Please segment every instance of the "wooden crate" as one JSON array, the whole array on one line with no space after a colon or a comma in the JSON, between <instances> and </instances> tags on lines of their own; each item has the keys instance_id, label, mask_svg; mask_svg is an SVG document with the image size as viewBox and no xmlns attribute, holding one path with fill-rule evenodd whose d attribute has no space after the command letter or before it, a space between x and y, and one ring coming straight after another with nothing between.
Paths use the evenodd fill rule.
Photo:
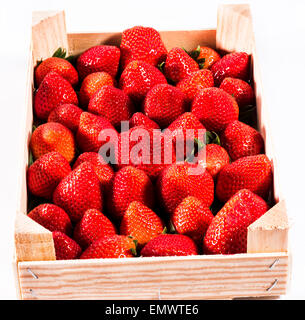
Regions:
<instances>
[{"instance_id":1,"label":"wooden crate","mask_svg":"<svg viewBox=\"0 0 305 320\"><path fill-rule=\"evenodd\" d=\"M245 5L224 5L219 7L217 30L179 31L160 32L167 47L182 46L187 49L193 49L199 44L229 51L245 51L251 55L258 112L258 126L265 140L266 153L274 164L274 193L277 204L248 228L248 236L247 253L232 255L207 255L180 257L81 260L55 261L54 247L51 233L26 216L27 208L26 173L28 161L28 148L32 127L33 68L37 60L49 57L59 47L68 48L69 54L77 54L92 46L100 44L112 44L119 45L121 33L90 33L70 34L66 33L64 12L35 12L33 19L33 32L28 71L28 95L26 103L27 115L25 120L24 149L21 157L22 167L20 185L20 203L16 218L15 239L15 264L17 291L20 299L229 299L239 297L277 296L285 293L289 278L288 225L284 198L280 191L280 184L278 180L276 157L273 150L271 133L268 127L269 122L268 111L263 94L258 58L256 52L249 7Z\"/></svg>"}]
</instances>

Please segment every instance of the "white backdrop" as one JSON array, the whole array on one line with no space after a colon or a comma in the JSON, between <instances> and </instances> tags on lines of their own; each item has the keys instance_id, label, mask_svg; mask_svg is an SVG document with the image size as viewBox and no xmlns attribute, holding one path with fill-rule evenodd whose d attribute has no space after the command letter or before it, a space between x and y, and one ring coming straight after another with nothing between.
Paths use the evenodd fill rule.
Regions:
<instances>
[{"instance_id":1,"label":"white backdrop","mask_svg":"<svg viewBox=\"0 0 305 320\"><path fill-rule=\"evenodd\" d=\"M0 142L1 146L0 173L0 299L16 299L12 267L13 245L13 227L16 208L18 173L18 157L20 153L25 101L26 61L28 52L31 20L31 11L36 10L55 10L62 9L66 10L67 28L69 32L112 31L121 31L126 28L135 25L151 26L159 30L215 28L218 3L241 3L250 2L254 19L254 25L263 79L264 93L267 97L275 146L279 158L280 178L283 191L286 196L291 224L290 241L293 257L291 286L288 294L281 299L305 299L305 238L305 212L304 205L305 193L304 182L305 176L304 155L305 125L304 120L305 110L304 96L305 90L304 85L305 65L303 56L305 51L304 37L305 31L305 3L301 1L204 1L126 1L122 0L110 1L75 1L60 0L50 1L6 1L0 0L0 111Z\"/></svg>"}]
</instances>

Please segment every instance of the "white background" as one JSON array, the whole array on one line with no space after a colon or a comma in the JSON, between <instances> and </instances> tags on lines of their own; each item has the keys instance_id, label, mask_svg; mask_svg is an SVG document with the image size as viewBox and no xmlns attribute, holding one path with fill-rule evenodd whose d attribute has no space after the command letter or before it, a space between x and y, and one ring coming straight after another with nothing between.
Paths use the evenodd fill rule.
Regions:
<instances>
[{"instance_id":1,"label":"white background","mask_svg":"<svg viewBox=\"0 0 305 320\"><path fill-rule=\"evenodd\" d=\"M66 10L67 28L69 32L112 31L121 31L126 28L135 25L151 26L160 30L215 28L218 1L177 1L122 1L92 1L88 0L74 1L6 1L0 0L0 180L0 299L16 299L12 267L13 245L13 227L16 208L19 166L19 155L22 147L21 142L25 105L26 62L29 49L29 42L31 18L31 10L55 10L62 9ZM305 47L305 1L234 1L220 1L226 3L251 2L254 25L262 73L264 93L267 97L274 142L279 161L281 186L287 200L289 217L291 222L290 243L293 256L292 276L289 293L281 299L305 299L305 188L304 184L305 178L304 148L305 134L304 112L305 83L304 79L305 71L304 57Z\"/></svg>"}]
</instances>

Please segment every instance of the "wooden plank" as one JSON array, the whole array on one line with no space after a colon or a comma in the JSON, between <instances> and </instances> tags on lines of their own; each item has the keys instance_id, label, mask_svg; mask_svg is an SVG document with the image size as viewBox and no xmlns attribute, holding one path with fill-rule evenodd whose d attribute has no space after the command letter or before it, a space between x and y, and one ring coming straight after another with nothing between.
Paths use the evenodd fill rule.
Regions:
<instances>
[{"instance_id":1,"label":"wooden plank","mask_svg":"<svg viewBox=\"0 0 305 320\"><path fill-rule=\"evenodd\" d=\"M23 299L215 299L234 297L279 295L285 293L287 284L288 255L284 253L274 254L245 254L222 256L201 256L150 258L110 259L82 260L46 262L22 262L18 264Z\"/></svg>"}]
</instances>

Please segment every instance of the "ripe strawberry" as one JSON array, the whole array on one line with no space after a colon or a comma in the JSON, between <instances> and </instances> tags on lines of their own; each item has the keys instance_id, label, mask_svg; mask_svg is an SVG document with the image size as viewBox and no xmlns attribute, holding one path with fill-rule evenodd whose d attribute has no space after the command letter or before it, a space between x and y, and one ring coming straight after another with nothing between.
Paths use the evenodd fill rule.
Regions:
<instances>
[{"instance_id":1,"label":"ripe strawberry","mask_svg":"<svg viewBox=\"0 0 305 320\"><path fill-rule=\"evenodd\" d=\"M165 84L167 83L166 79L162 73L155 67L148 63L136 60L129 63L124 70L121 75L119 83L121 89L132 99L136 102L142 102L146 95L149 90L153 87L158 84Z\"/></svg>"},{"instance_id":2,"label":"ripe strawberry","mask_svg":"<svg viewBox=\"0 0 305 320\"><path fill-rule=\"evenodd\" d=\"M98 152L101 146L107 142L102 139L100 135L102 134L104 130L108 130L111 129L114 134L116 133L115 129L108 120L100 116L95 115L88 112L83 112L80 117L80 121L78 130L76 134L76 140L78 145L82 152Z\"/></svg>"},{"instance_id":3,"label":"ripe strawberry","mask_svg":"<svg viewBox=\"0 0 305 320\"><path fill-rule=\"evenodd\" d=\"M248 105L252 105L254 101L254 93L252 87L246 82L240 79L233 78L229 77L226 77L221 83L220 88L222 89L231 95L233 95L237 102L239 107L240 108L244 107Z\"/></svg>"},{"instance_id":4,"label":"ripe strawberry","mask_svg":"<svg viewBox=\"0 0 305 320\"><path fill-rule=\"evenodd\" d=\"M250 156L241 158L224 167L219 173L216 188L216 193L219 200L225 202L231 198L236 192L242 189L248 189L261 197L266 198L270 190L272 182L272 166L271 162L266 155L260 154L261 155Z\"/></svg>"},{"instance_id":5,"label":"ripe strawberry","mask_svg":"<svg viewBox=\"0 0 305 320\"><path fill-rule=\"evenodd\" d=\"M238 120L239 110L238 105L235 99L222 89L212 87L200 90L195 97L193 101L191 110L194 115L200 120L207 130L217 132L221 131L225 128L227 124L235 120Z\"/></svg>"},{"instance_id":6,"label":"ripe strawberry","mask_svg":"<svg viewBox=\"0 0 305 320\"><path fill-rule=\"evenodd\" d=\"M47 199L51 199L54 190L60 181L71 172L71 168L68 161L58 152L50 152L43 155L32 164L29 168L27 172L27 183L29 190L33 195Z\"/></svg>"},{"instance_id":7,"label":"ripe strawberry","mask_svg":"<svg viewBox=\"0 0 305 320\"><path fill-rule=\"evenodd\" d=\"M63 105L59 105L53 109L50 113L48 117L48 122L56 122L60 123L69 129L74 132L76 132L78 128L81 114L83 110L76 106L72 104L61 104Z\"/></svg>"},{"instance_id":8,"label":"ripe strawberry","mask_svg":"<svg viewBox=\"0 0 305 320\"><path fill-rule=\"evenodd\" d=\"M244 80L247 80L249 73L249 68L250 60L248 54L244 52L236 52L234 53L230 53L221 58L219 61L215 62L211 68L214 78L215 85L218 86L220 85L224 78L228 77L237 78Z\"/></svg>"},{"instance_id":9,"label":"ripe strawberry","mask_svg":"<svg viewBox=\"0 0 305 320\"><path fill-rule=\"evenodd\" d=\"M77 85L78 81L78 74L76 70L70 62L62 58L56 57L50 57L40 63L35 69L34 76L35 74L35 80L37 87L39 87L44 78L49 72L53 71L55 72L65 79L73 86Z\"/></svg>"},{"instance_id":10,"label":"ripe strawberry","mask_svg":"<svg viewBox=\"0 0 305 320\"><path fill-rule=\"evenodd\" d=\"M74 137L71 131L61 124L53 122L48 122L37 127L34 131L31 137L30 142L30 148L32 152L35 159L39 158L43 155L52 151L56 151L66 158L69 163L73 160L75 153L75 144Z\"/></svg>"},{"instance_id":11,"label":"ripe strawberry","mask_svg":"<svg viewBox=\"0 0 305 320\"><path fill-rule=\"evenodd\" d=\"M221 57L216 51L209 47L203 46L198 46L196 49L191 52L191 56L196 59L196 60L199 64L200 67L206 69L210 68L213 64L221 59Z\"/></svg>"},{"instance_id":12,"label":"ripe strawberry","mask_svg":"<svg viewBox=\"0 0 305 320\"><path fill-rule=\"evenodd\" d=\"M80 259L89 259L110 258L130 258L134 256L133 252L136 250L136 246L133 240L127 236L121 235L113 235L111 236L103 237L97 240L90 245L83 253L80 257Z\"/></svg>"},{"instance_id":13,"label":"ripe strawberry","mask_svg":"<svg viewBox=\"0 0 305 320\"><path fill-rule=\"evenodd\" d=\"M153 28L140 26L136 26L129 29L123 31L121 43L120 47L121 53L121 64L123 69L127 66L129 62L136 60L143 61L150 64L156 66L162 62L166 59L167 51L163 43L159 33Z\"/></svg>"},{"instance_id":14,"label":"ripe strawberry","mask_svg":"<svg viewBox=\"0 0 305 320\"><path fill-rule=\"evenodd\" d=\"M132 128L138 126L142 126L146 128L147 129L160 129L159 125L147 117L147 116L140 112L135 112L137 113L134 113L129 122L130 128Z\"/></svg>"},{"instance_id":15,"label":"ripe strawberry","mask_svg":"<svg viewBox=\"0 0 305 320\"><path fill-rule=\"evenodd\" d=\"M179 234L183 234L193 239L197 245L202 243L205 234L209 225L214 217L212 213L202 200L192 196L190 196L183 199L181 203L176 208L171 218L171 220L176 230Z\"/></svg>"},{"instance_id":16,"label":"ripe strawberry","mask_svg":"<svg viewBox=\"0 0 305 320\"><path fill-rule=\"evenodd\" d=\"M53 202L65 210L68 214L73 222L78 222L86 211L88 209L96 209L101 211L103 202L102 199L102 194L99 181L91 164L87 162L81 164L75 169L59 183L53 194Z\"/></svg>"},{"instance_id":17,"label":"ripe strawberry","mask_svg":"<svg viewBox=\"0 0 305 320\"><path fill-rule=\"evenodd\" d=\"M187 76L177 83L177 88L179 88L186 96L188 102L192 102L197 93L202 89L215 86L214 85L214 83L213 76L210 70L206 69L201 69L203 70L196 71Z\"/></svg>"},{"instance_id":18,"label":"ripe strawberry","mask_svg":"<svg viewBox=\"0 0 305 320\"><path fill-rule=\"evenodd\" d=\"M141 248L152 239L158 235L162 234L164 228L164 224L157 214L149 208L141 203L142 202L134 201L129 204L129 205L122 219L120 227L120 234L130 236L137 240L139 248Z\"/></svg>"},{"instance_id":19,"label":"ripe strawberry","mask_svg":"<svg viewBox=\"0 0 305 320\"><path fill-rule=\"evenodd\" d=\"M75 227L73 235L73 239L84 249L85 249L92 243L100 238L107 236L111 236L116 234L116 228L108 218L101 212L95 209L88 209L84 214L82 218Z\"/></svg>"},{"instance_id":20,"label":"ripe strawberry","mask_svg":"<svg viewBox=\"0 0 305 320\"><path fill-rule=\"evenodd\" d=\"M61 232L57 231L52 232L56 256L56 260L67 260L76 259L80 256L82 251L80 246L72 239L65 234Z\"/></svg>"},{"instance_id":21,"label":"ripe strawberry","mask_svg":"<svg viewBox=\"0 0 305 320\"><path fill-rule=\"evenodd\" d=\"M106 72L96 72L90 74L86 76L82 83L79 93L79 99L81 106L86 107L88 106L90 100L95 93L104 86L108 85L109 86L115 86L115 81L111 75Z\"/></svg>"},{"instance_id":22,"label":"ripe strawberry","mask_svg":"<svg viewBox=\"0 0 305 320\"><path fill-rule=\"evenodd\" d=\"M167 78L176 83L180 81L184 78L192 73L199 70L199 67L196 61L191 58L182 48L175 47L169 51L165 62L164 71L166 78Z\"/></svg>"},{"instance_id":23,"label":"ripe strawberry","mask_svg":"<svg viewBox=\"0 0 305 320\"><path fill-rule=\"evenodd\" d=\"M145 257L160 256L180 256L197 255L198 253L196 245L193 240L188 237L184 235L172 234L163 234L156 237L149 241L141 251L141 256Z\"/></svg>"},{"instance_id":24,"label":"ripe strawberry","mask_svg":"<svg viewBox=\"0 0 305 320\"><path fill-rule=\"evenodd\" d=\"M243 157L255 155L262 153L264 146L264 141L261 134L258 131L246 124L236 120L236 121L230 123L221 134L221 140L222 144L228 152L230 156L233 161Z\"/></svg>"},{"instance_id":25,"label":"ripe strawberry","mask_svg":"<svg viewBox=\"0 0 305 320\"><path fill-rule=\"evenodd\" d=\"M70 235L72 230L72 226L71 221L69 217L65 211L59 207L53 204L46 203L39 205L29 212L28 215L30 218L52 232L55 231L59 231L68 235Z\"/></svg>"},{"instance_id":26,"label":"ripe strawberry","mask_svg":"<svg viewBox=\"0 0 305 320\"><path fill-rule=\"evenodd\" d=\"M88 111L101 116L108 120L113 126L117 128L121 125L121 121L128 121L132 115L134 111L134 107L132 102L128 95L123 91L119 89L112 86L104 86L96 92L90 100L88 107Z\"/></svg>"},{"instance_id":27,"label":"ripe strawberry","mask_svg":"<svg viewBox=\"0 0 305 320\"><path fill-rule=\"evenodd\" d=\"M162 128L166 128L171 123L179 116L186 111L187 106L185 96L179 89L171 85L167 84L159 84L151 88L147 94L144 101L144 106L143 110L145 115L157 123Z\"/></svg>"},{"instance_id":28,"label":"ripe strawberry","mask_svg":"<svg viewBox=\"0 0 305 320\"><path fill-rule=\"evenodd\" d=\"M110 188L111 184L111 181L114 175L114 172L112 168L104 159L99 153L91 152L85 152L80 155L77 159L74 164L73 169L77 168L80 164L84 162L88 162L92 165L97 176L101 184L102 188L102 190L106 190Z\"/></svg>"},{"instance_id":29,"label":"ripe strawberry","mask_svg":"<svg viewBox=\"0 0 305 320\"><path fill-rule=\"evenodd\" d=\"M77 69L79 73L79 78L83 79L88 75L92 73L99 72L106 72L113 77L115 77L117 73L119 64L120 56L120 49L115 46L105 45L95 46L90 48L80 55L77 60Z\"/></svg>"},{"instance_id":30,"label":"ripe strawberry","mask_svg":"<svg viewBox=\"0 0 305 320\"><path fill-rule=\"evenodd\" d=\"M118 219L122 218L130 203L134 201L138 201L142 203L150 208L152 208L154 204L154 189L152 184L149 178L144 171L130 166L128 166L123 168L116 172L112 182L112 187L111 191L109 195L107 204L110 212L114 218Z\"/></svg>"},{"instance_id":31,"label":"ripe strawberry","mask_svg":"<svg viewBox=\"0 0 305 320\"><path fill-rule=\"evenodd\" d=\"M50 113L56 106L63 104L71 104L78 105L78 99L76 94L70 83L62 77L55 72L51 71L45 76L38 89L34 97L34 109L35 113L38 118L46 121Z\"/></svg>"},{"instance_id":32,"label":"ripe strawberry","mask_svg":"<svg viewBox=\"0 0 305 320\"><path fill-rule=\"evenodd\" d=\"M214 199L214 184L213 179L209 173L205 170L199 174L194 174L191 170L193 166L188 163L182 164L174 164L164 169L159 176L158 181L158 190L160 199L162 204L168 213L172 214L183 199L189 196L193 196L203 201L204 204L209 207L212 203Z\"/></svg>"},{"instance_id":33,"label":"ripe strawberry","mask_svg":"<svg viewBox=\"0 0 305 320\"><path fill-rule=\"evenodd\" d=\"M228 254L245 253L247 250L247 227L259 218L268 210L268 206L264 200L247 189L242 189L232 196L232 197L217 214L212 221L206 233L204 240L204 252L208 254Z\"/></svg>"}]
</instances>

